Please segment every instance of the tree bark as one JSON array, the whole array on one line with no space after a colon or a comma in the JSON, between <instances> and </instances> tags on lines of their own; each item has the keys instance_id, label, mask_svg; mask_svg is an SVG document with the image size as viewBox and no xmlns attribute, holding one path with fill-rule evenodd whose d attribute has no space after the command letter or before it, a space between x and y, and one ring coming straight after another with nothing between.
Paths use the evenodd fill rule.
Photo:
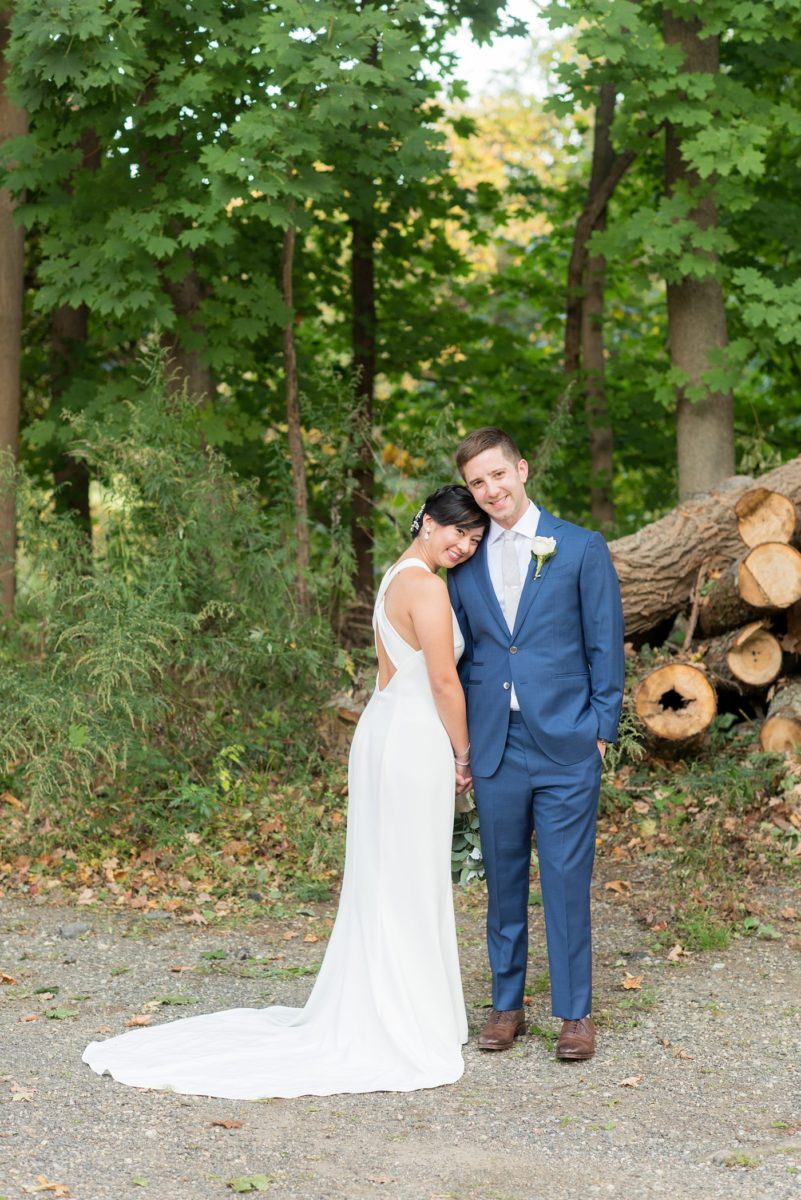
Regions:
<instances>
[{"instance_id":1,"label":"tree bark","mask_svg":"<svg viewBox=\"0 0 801 1200\"><path fill-rule=\"evenodd\" d=\"M604 301L606 262L603 254L588 254L582 305L581 348L585 395L585 412L589 435L591 516L596 528L610 529L614 522L614 505L612 493L613 465L613 434L605 388ZM609 81L600 86L596 114L588 205L593 200L614 165L615 155L610 136L616 101L615 85ZM602 232L606 227L608 206L604 205L592 232Z\"/></svg>"},{"instance_id":2,"label":"tree bark","mask_svg":"<svg viewBox=\"0 0 801 1200\"><path fill-rule=\"evenodd\" d=\"M293 287L293 274L296 233L294 225L289 223L284 235L282 253L282 297L291 314L283 331L283 351L287 420L297 547L297 581L299 605L306 611L309 607L308 574L310 560L310 549L308 515L308 498L299 399L296 349L294 331L295 321Z\"/></svg>"},{"instance_id":3,"label":"tree bark","mask_svg":"<svg viewBox=\"0 0 801 1200\"><path fill-rule=\"evenodd\" d=\"M776 691L769 704L767 717L760 732L760 744L763 750L775 752L796 751L801 747L801 679L791 679Z\"/></svg>"},{"instance_id":4,"label":"tree bark","mask_svg":"<svg viewBox=\"0 0 801 1200\"><path fill-rule=\"evenodd\" d=\"M716 351L725 351L728 341L723 292L714 272L718 255L708 251L694 251L709 262L711 273L701 278L691 276L667 281L668 334L672 364L684 375L688 384L677 389L677 429L679 493L681 500L709 489L735 471L732 392L710 392L704 383L703 374L712 366ZM701 37L702 22L699 18L683 19L664 9L664 37L667 45L682 47L686 72L715 74L719 73L719 37ZM669 122L666 128L665 165L666 189L669 196L683 187L695 192L702 182L683 160L680 131ZM690 215L699 232L715 228L719 222L714 193L710 189L700 195ZM687 390L700 387L706 389L703 399L690 400Z\"/></svg>"},{"instance_id":5,"label":"tree bark","mask_svg":"<svg viewBox=\"0 0 801 1200\"><path fill-rule=\"evenodd\" d=\"M13 218L15 204L7 189L0 189L0 454L7 458L9 465L17 460L19 435L21 344L24 286L24 237L22 227L15 224ZM16 585L16 498L13 479L9 478L0 491L0 610L5 617L13 616ZM0 143L27 133L26 113L14 105L7 94L8 69L5 56L9 37L10 10L4 6L0 11Z\"/></svg>"},{"instance_id":6,"label":"tree bark","mask_svg":"<svg viewBox=\"0 0 801 1200\"><path fill-rule=\"evenodd\" d=\"M801 454L757 480L737 475L725 481L705 495L687 500L658 521L645 526L634 534L612 541L609 546L621 584L627 636L642 636L687 606L701 568L721 567L739 557L743 550L735 508L738 500L756 484L782 493L795 503L801 502Z\"/></svg>"},{"instance_id":7,"label":"tree bark","mask_svg":"<svg viewBox=\"0 0 801 1200\"><path fill-rule=\"evenodd\" d=\"M352 509L352 540L355 562L353 584L357 604L371 604L374 587L373 565L374 473L372 442L376 364L376 326L374 236L372 220L358 217L351 220L351 249L352 351L356 407L356 426L360 442Z\"/></svg>"}]
</instances>

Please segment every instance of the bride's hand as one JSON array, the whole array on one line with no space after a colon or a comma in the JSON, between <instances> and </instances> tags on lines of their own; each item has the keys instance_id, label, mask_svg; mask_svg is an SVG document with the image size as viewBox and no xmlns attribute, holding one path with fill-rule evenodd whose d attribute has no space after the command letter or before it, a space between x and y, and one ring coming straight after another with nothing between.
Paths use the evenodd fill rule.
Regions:
<instances>
[{"instance_id":1,"label":"bride's hand","mask_svg":"<svg viewBox=\"0 0 801 1200\"><path fill-rule=\"evenodd\" d=\"M469 769L463 770L456 768L456 794L460 795L465 793L471 789L473 782L472 775Z\"/></svg>"}]
</instances>

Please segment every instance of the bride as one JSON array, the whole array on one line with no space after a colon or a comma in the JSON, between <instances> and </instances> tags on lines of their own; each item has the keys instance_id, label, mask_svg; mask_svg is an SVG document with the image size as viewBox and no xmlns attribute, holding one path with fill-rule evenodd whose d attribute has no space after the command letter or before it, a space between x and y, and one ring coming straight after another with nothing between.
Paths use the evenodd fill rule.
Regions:
<instances>
[{"instance_id":1,"label":"bride","mask_svg":"<svg viewBox=\"0 0 801 1200\"><path fill-rule=\"evenodd\" d=\"M464 1072L461 1051L467 1029L458 958L450 873L450 854L455 788L465 790L471 783L464 697L454 666L464 646L439 568L451 568L473 555L489 523L464 486L441 487L428 497L412 522L412 544L384 576L377 595L373 619L378 665L377 686L356 728L349 760L349 806L344 875L337 917L318 977L305 1008L234 1009L170 1022L89 1044L82 1058L94 1071L133 1086L236 1099L411 1090L452 1083Z\"/></svg>"}]
</instances>

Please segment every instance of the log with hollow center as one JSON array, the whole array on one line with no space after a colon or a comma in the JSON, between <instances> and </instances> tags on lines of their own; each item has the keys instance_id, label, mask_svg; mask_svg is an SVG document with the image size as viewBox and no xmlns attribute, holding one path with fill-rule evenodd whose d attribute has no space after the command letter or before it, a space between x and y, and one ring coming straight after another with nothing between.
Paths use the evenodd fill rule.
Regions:
<instances>
[{"instance_id":1,"label":"log with hollow center","mask_svg":"<svg viewBox=\"0 0 801 1200\"><path fill-rule=\"evenodd\" d=\"M648 673L639 683L634 694L635 711L653 739L673 743L684 744L700 737L708 727L717 712L717 702L715 690L703 669L691 663L671 663L656 668Z\"/></svg>"}]
</instances>

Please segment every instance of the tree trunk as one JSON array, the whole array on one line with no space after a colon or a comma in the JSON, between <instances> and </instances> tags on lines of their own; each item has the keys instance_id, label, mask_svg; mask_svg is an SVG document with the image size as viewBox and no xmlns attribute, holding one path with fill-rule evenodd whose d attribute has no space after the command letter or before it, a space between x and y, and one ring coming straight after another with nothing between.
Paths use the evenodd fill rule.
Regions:
<instances>
[{"instance_id":1,"label":"tree trunk","mask_svg":"<svg viewBox=\"0 0 801 1200\"><path fill-rule=\"evenodd\" d=\"M778 678L782 665L782 648L777 638L765 628L763 622L753 622L743 628L726 634L710 642L703 655L704 665L716 684L739 692L758 690L766 687Z\"/></svg>"},{"instance_id":2,"label":"tree trunk","mask_svg":"<svg viewBox=\"0 0 801 1200\"><path fill-rule=\"evenodd\" d=\"M696 250L695 254L708 260L711 273L699 278L688 275L677 281L667 281L667 304L670 354L673 366L680 370L687 383L677 390L677 423L679 494L681 499L706 491L735 471L735 461L732 396L730 392L710 392L702 377L713 364L716 352L724 352L728 342L723 292L714 273L718 256L712 252ZM702 19L684 19L664 10L664 36L667 46L681 46L686 71L713 75L719 72L719 37L701 37ZM700 187L698 175L689 169L682 156L680 131L668 122L665 151L666 187L668 195L685 185L692 192ZM700 232L714 228L720 223L713 192L702 193L690 216ZM687 391L700 388L706 390L703 398L691 401Z\"/></svg>"},{"instance_id":3,"label":"tree trunk","mask_svg":"<svg viewBox=\"0 0 801 1200\"><path fill-rule=\"evenodd\" d=\"M0 454L7 459L9 466L17 460L19 435L21 344L24 285L24 248L23 231L13 220L14 203L8 189L0 189ZM13 479L8 477L0 491L0 611L6 617L13 617L16 581L15 563L16 551L16 498ZM8 72L5 57L9 34L10 10L4 6L0 12L0 144L11 138L24 135L27 130L26 114L11 103L6 90Z\"/></svg>"},{"instance_id":4,"label":"tree trunk","mask_svg":"<svg viewBox=\"0 0 801 1200\"><path fill-rule=\"evenodd\" d=\"M190 400L197 405L211 402L215 392L213 376L210 367L204 363L202 353L206 340L205 329L198 315L204 295L203 285L194 267L179 283L164 279L163 284L172 301L175 312L184 330L164 334L162 340L170 359L167 381L170 392L179 394L186 390Z\"/></svg>"},{"instance_id":5,"label":"tree trunk","mask_svg":"<svg viewBox=\"0 0 801 1200\"><path fill-rule=\"evenodd\" d=\"M698 744L717 712L717 703L715 691L705 672L699 667L687 662L677 662L658 667L648 673L637 685L634 695L635 710L652 741L669 749L684 751Z\"/></svg>"},{"instance_id":6,"label":"tree trunk","mask_svg":"<svg viewBox=\"0 0 801 1200\"><path fill-rule=\"evenodd\" d=\"M88 338L88 325L89 311L86 305L75 307L64 305L52 314L50 332L50 375L52 396L59 400L68 389L85 356ZM60 508L72 510L87 533L91 534L89 492L90 478L87 463L61 452L54 466L54 481L57 487L56 502ZM80 142L82 154L81 170L92 172L97 170L101 162L102 146L95 130L89 127L81 135ZM66 189L71 197L74 189L71 183Z\"/></svg>"},{"instance_id":7,"label":"tree trunk","mask_svg":"<svg viewBox=\"0 0 801 1200\"><path fill-rule=\"evenodd\" d=\"M351 222L351 248L352 352L356 407L355 422L360 442L352 510L352 540L355 562L353 584L357 603L371 606L374 587L373 563L374 473L372 442L376 364L376 327L374 237L372 223L369 219L353 218Z\"/></svg>"},{"instance_id":8,"label":"tree trunk","mask_svg":"<svg viewBox=\"0 0 801 1200\"><path fill-rule=\"evenodd\" d=\"M283 353L289 450L290 454L297 547L297 579L299 604L305 610L309 609L308 575L310 556L307 485L299 403L297 364L294 330L295 321L293 289L293 272L296 231L294 225L290 224L284 234L282 256L282 296L290 314L283 333Z\"/></svg>"},{"instance_id":9,"label":"tree trunk","mask_svg":"<svg viewBox=\"0 0 801 1200\"><path fill-rule=\"evenodd\" d=\"M801 553L785 543L765 543L755 547L726 567L704 599L699 611L699 624L704 633L713 634L732 629L754 615L754 610L773 610L789 608L801 598Z\"/></svg>"},{"instance_id":10,"label":"tree trunk","mask_svg":"<svg viewBox=\"0 0 801 1200\"><path fill-rule=\"evenodd\" d=\"M50 357L51 390L54 399L60 398L67 389L86 347L88 326L88 309L84 304L77 308L65 305L55 311L51 318ZM90 476L86 462L62 451L54 467L54 481L57 487L57 503L60 508L73 510L87 533L91 532L89 493Z\"/></svg>"},{"instance_id":11,"label":"tree trunk","mask_svg":"<svg viewBox=\"0 0 801 1200\"><path fill-rule=\"evenodd\" d=\"M740 535L747 546L753 547L766 542L798 542L801 529L801 507L782 494L759 486L743 495L736 505L736 513Z\"/></svg>"},{"instance_id":12,"label":"tree trunk","mask_svg":"<svg viewBox=\"0 0 801 1200\"><path fill-rule=\"evenodd\" d=\"M801 680L793 679L777 690L770 702L767 717L760 732L760 744L763 750L775 752L796 751L801 747Z\"/></svg>"},{"instance_id":13,"label":"tree trunk","mask_svg":"<svg viewBox=\"0 0 801 1200\"><path fill-rule=\"evenodd\" d=\"M585 383L585 410L589 436L591 513L593 522L598 529L608 529L614 524L614 504L612 494L613 464L613 435L605 389L605 355L603 321L606 261L602 254L589 255L587 261L581 325L582 361ZM615 107L616 93L614 83L606 82L601 85L596 113L591 174L588 201L590 205L614 165L615 155L610 136ZM604 206L596 221L593 232L605 230L607 221L607 206Z\"/></svg>"},{"instance_id":14,"label":"tree trunk","mask_svg":"<svg viewBox=\"0 0 801 1200\"><path fill-rule=\"evenodd\" d=\"M620 579L627 633L630 638L643 635L687 606L701 570L724 565L742 554L743 548L735 507L742 496L755 487L756 480L741 476L729 479L705 495L685 501L661 519L644 527L634 534L612 541L609 547ZM801 502L801 455L759 478L759 486L782 493L795 503Z\"/></svg>"}]
</instances>

